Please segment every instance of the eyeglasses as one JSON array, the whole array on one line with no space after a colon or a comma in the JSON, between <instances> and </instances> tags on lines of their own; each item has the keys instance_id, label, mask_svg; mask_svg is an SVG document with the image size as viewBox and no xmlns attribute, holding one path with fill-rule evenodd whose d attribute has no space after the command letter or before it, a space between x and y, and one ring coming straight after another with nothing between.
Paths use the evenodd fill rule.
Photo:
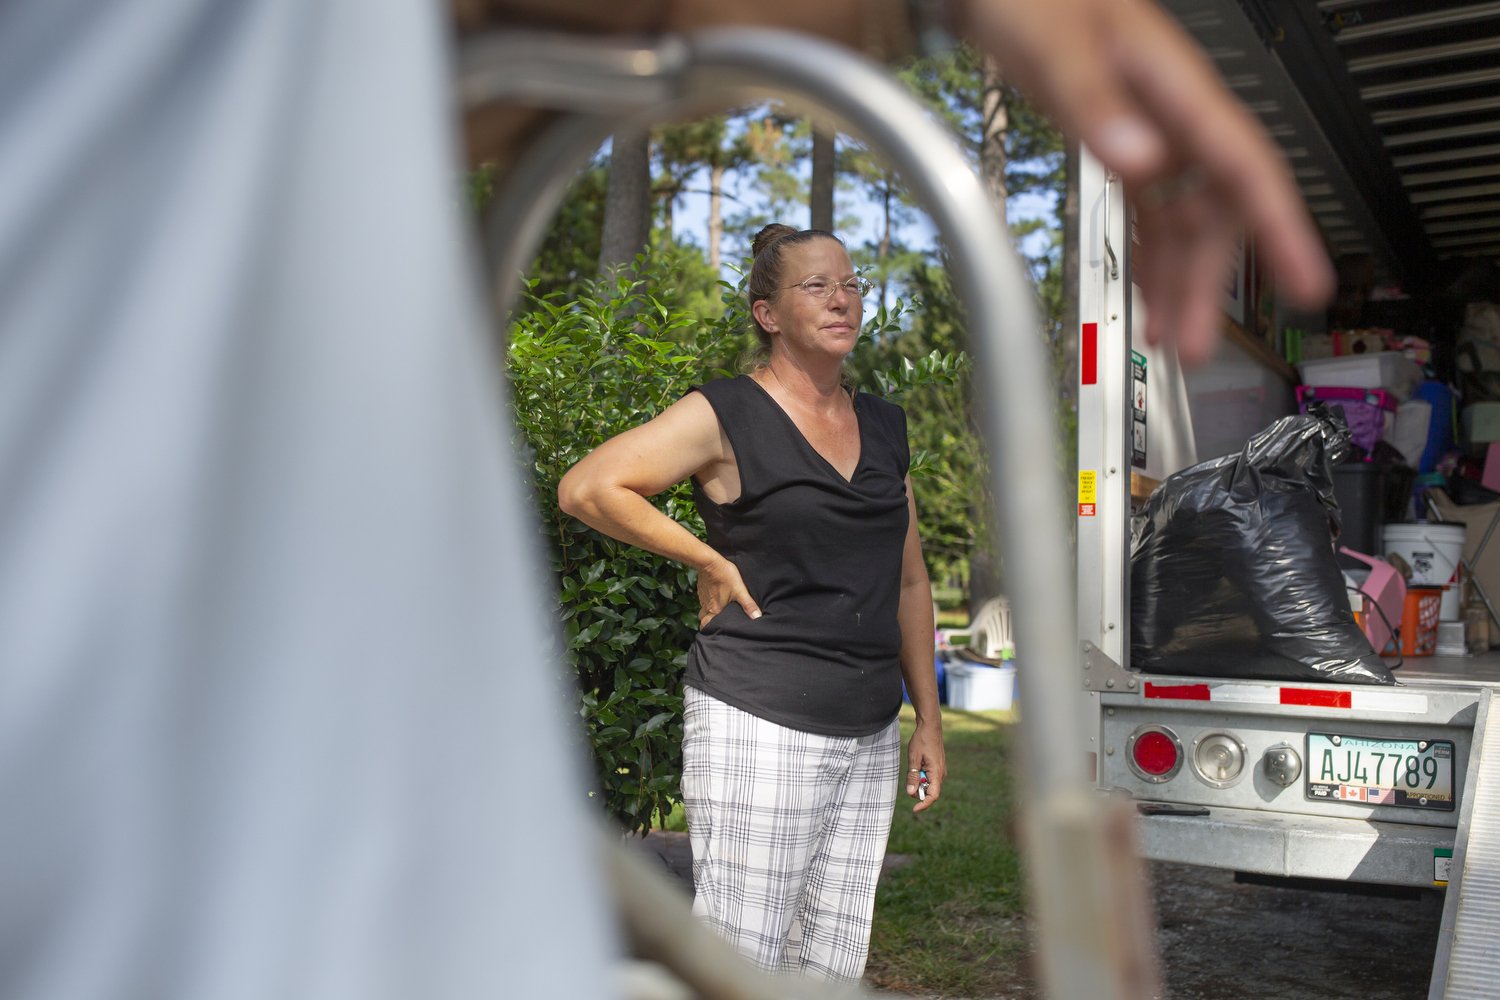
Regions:
<instances>
[{"instance_id":1,"label":"eyeglasses","mask_svg":"<svg viewBox=\"0 0 1500 1000\"><path fill-rule=\"evenodd\" d=\"M862 298L872 290L873 282L862 276L857 275L841 282L824 275L814 275L796 284L784 286L782 290L797 288L818 299L830 299L840 287L851 296Z\"/></svg>"}]
</instances>

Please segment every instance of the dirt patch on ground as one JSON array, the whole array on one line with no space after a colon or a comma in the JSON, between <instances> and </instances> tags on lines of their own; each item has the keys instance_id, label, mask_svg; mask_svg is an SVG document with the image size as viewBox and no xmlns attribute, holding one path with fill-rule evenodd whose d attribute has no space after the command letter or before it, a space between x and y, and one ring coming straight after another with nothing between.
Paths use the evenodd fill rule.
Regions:
<instances>
[{"instance_id":1,"label":"dirt patch on ground","mask_svg":"<svg viewBox=\"0 0 1500 1000\"><path fill-rule=\"evenodd\" d=\"M1417 898L1398 898L1237 883L1231 873L1181 865L1151 865L1165 984L1163 997L1172 1000L1218 1000L1265 997L1282 1000L1419 1000L1426 997L1441 913L1441 895L1426 892ZM992 957L984 1000L1033 1000L1038 997L1024 921L1011 919L998 932L1015 943L1008 955ZM686 835L657 832L638 841L690 895L691 891L691 855ZM872 992L875 996L959 1000L922 991L919 984L880 982L880 970L871 968ZM910 860L894 855L887 865L898 865Z\"/></svg>"},{"instance_id":2,"label":"dirt patch on ground","mask_svg":"<svg viewBox=\"0 0 1500 1000\"><path fill-rule=\"evenodd\" d=\"M1232 874L1184 865L1155 864L1152 868L1167 995L1178 1000L1207 1000L1228 997L1273 997L1285 1000L1418 1000L1426 997L1441 915L1441 896L1432 891L1411 899L1236 883Z\"/></svg>"}]
</instances>

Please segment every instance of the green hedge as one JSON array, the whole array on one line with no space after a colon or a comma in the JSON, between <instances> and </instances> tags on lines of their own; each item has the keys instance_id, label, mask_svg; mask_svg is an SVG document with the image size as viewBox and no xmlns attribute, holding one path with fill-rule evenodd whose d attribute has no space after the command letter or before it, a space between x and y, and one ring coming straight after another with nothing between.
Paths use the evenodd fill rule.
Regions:
<instances>
[{"instance_id":1,"label":"green hedge","mask_svg":"<svg viewBox=\"0 0 1500 1000\"><path fill-rule=\"evenodd\" d=\"M533 299L512 327L508 366L517 421L530 464L552 569L555 573L567 651L580 688L580 711L596 765L597 792L606 811L629 829L645 830L656 812L666 813L679 797L682 669L696 626L698 606L694 572L601 535L559 511L556 501L557 483L567 469L607 438L643 422L719 371L718 366L742 346L742 313L731 309L725 319L706 321L646 289L671 287L668 274L636 282L624 278L596 283L568 302ZM687 484L679 484L654 499L659 508L701 535L703 530Z\"/></svg>"}]
</instances>

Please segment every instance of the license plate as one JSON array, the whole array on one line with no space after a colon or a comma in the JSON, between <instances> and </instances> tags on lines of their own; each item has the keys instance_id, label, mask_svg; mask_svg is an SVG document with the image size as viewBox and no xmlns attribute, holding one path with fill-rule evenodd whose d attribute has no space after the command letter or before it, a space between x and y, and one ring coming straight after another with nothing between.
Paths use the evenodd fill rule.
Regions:
<instances>
[{"instance_id":1,"label":"license plate","mask_svg":"<svg viewBox=\"0 0 1500 1000\"><path fill-rule=\"evenodd\" d=\"M1445 810L1454 808L1453 781L1454 745L1452 741L1365 738L1338 734L1308 733L1307 742L1306 798L1354 802L1365 804Z\"/></svg>"}]
</instances>

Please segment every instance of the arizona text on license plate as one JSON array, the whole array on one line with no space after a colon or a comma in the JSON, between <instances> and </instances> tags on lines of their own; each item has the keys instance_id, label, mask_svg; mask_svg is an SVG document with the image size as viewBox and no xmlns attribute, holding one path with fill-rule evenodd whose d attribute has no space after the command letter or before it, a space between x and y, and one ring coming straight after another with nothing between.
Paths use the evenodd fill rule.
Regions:
<instances>
[{"instance_id":1,"label":"arizona text on license plate","mask_svg":"<svg viewBox=\"0 0 1500 1000\"><path fill-rule=\"evenodd\" d=\"M1307 738L1306 798L1343 801L1452 811L1454 805L1453 769L1454 745L1450 740L1391 739L1358 737L1340 734L1308 733Z\"/></svg>"}]
</instances>

